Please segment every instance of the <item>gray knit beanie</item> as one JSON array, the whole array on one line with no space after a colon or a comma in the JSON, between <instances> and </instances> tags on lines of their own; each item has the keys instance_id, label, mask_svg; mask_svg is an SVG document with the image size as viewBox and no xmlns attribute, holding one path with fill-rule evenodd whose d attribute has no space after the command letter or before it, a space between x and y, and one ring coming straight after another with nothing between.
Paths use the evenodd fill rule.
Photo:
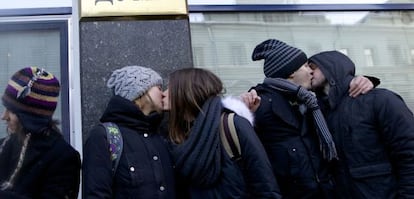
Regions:
<instances>
[{"instance_id":1,"label":"gray knit beanie","mask_svg":"<svg viewBox=\"0 0 414 199\"><path fill-rule=\"evenodd\" d=\"M307 57L305 53L301 50L285 43L279 40L273 39L269 39L261 43L256 46L252 54L252 60L254 61L264 59L264 73L266 77L277 78L287 78L304 64L307 62Z\"/></svg>"},{"instance_id":2,"label":"gray knit beanie","mask_svg":"<svg viewBox=\"0 0 414 199\"><path fill-rule=\"evenodd\" d=\"M155 86L162 86L162 79L160 75L152 69L140 66L126 66L122 68L113 71L107 83L107 87L113 89L115 95L118 95L128 100L132 101L140 97L152 87Z\"/></svg>"}]
</instances>

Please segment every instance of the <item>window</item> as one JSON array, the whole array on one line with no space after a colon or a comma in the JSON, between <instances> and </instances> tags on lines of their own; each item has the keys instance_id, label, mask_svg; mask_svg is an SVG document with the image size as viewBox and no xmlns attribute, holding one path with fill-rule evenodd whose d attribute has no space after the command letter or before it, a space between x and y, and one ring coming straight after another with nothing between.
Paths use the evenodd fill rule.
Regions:
<instances>
[{"instance_id":1,"label":"window","mask_svg":"<svg viewBox=\"0 0 414 199\"><path fill-rule=\"evenodd\" d=\"M368 49L364 49L365 62L365 66L369 67L373 67L374 65L373 57L372 53L372 49L366 48Z\"/></svg>"},{"instance_id":2,"label":"window","mask_svg":"<svg viewBox=\"0 0 414 199\"><path fill-rule=\"evenodd\" d=\"M194 61L194 65L197 66L205 64L204 57L204 51L203 47L193 47L193 49L194 57L193 55Z\"/></svg>"},{"instance_id":3,"label":"window","mask_svg":"<svg viewBox=\"0 0 414 199\"><path fill-rule=\"evenodd\" d=\"M302 49L310 56L321 51L338 50L349 56L355 62L357 75L368 75L375 76L381 79L381 87L388 88L400 94L404 99L409 107L414 111L414 85L412 84L414 69L408 60L408 55L414 63L414 51L412 47L414 43L414 34L407 34L414 31L414 23L407 23L407 16L412 16L414 11L343 11L339 12L317 11L284 12L278 11L255 12L257 11L230 13L241 17L243 21L229 21L229 13L213 12L202 13L206 16L214 16L215 21L209 20L209 17L204 17L205 21L190 22L192 46L205 46L205 60L216 60L217 62L213 64L206 63L197 67L207 68L217 71L213 66L221 69L217 75L225 82L229 82L226 95L238 95L258 83L263 82L263 61L251 61L251 54L256 45L269 38L275 38ZM219 19L222 14L226 14L226 23L222 23ZM245 54L236 49L237 44L244 47ZM246 64L241 64L234 68L238 60L247 60ZM229 42L235 47L224 48ZM206 34L205 28L215 34ZM233 63L229 62L228 57L233 57ZM206 43L212 43L215 45L202 45ZM234 86L233 82L237 82L237 86ZM371 69L375 65L375 70Z\"/></svg>"},{"instance_id":4,"label":"window","mask_svg":"<svg viewBox=\"0 0 414 199\"><path fill-rule=\"evenodd\" d=\"M388 49L390 53L391 57L391 63L397 65L402 64L400 63L405 61L402 56L401 48L400 46L395 44L392 44L388 46Z\"/></svg>"},{"instance_id":5,"label":"window","mask_svg":"<svg viewBox=\"0 0 414 199\"><path fill-rule=\"evenodd\" d=\"M67 141L69 141L69 116L68 83L68 39L67 21L42 21L38 22L16 22L0 23L0 89L2 93L10 77L18 70L24 67L33 66L42 67L54 74L58 78L61 83L61 92L59 99L57 110L55 112L54 118L60 121L62 131ZM6 129L6 125L3 121L0 125L0 129ZM7 133L1 130L0 137L4 137ZM0 110L2 114L5 108L1 106Z\"/></svg>"},{"instance_id":6,"label":"window","mask_svg":"<svg viewBox=\"0 0 414 199\"><path fill-rule=\"evenodd\" d=\"M237 66L247 64L247 58L248 58L246 54L245 47L241 45L237 45L235 44L230 46L232 54L231 56L233 61L233 65L237 67Z\"/></svg>"}]
</instances>

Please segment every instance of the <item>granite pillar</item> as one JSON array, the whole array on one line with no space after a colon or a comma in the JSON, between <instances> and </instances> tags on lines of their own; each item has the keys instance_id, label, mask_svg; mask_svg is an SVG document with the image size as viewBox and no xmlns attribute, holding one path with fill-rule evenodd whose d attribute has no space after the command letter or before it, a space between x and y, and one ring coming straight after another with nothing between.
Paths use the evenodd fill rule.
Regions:
<instances>
[{"instance_id":1,"label":"granite pillar","mask_svg":"<svg viewBox=\"0 0 414 199\"><path fill-rule=\"evenodd\" d=\"M189 22L187 17L182 19L131 20L130 19L118 20L113 20L81 21L79 26L80 32L80 59L81 81L82 123L83 128L82 130L84 139L87 132L97 123L104 110L109 99L112 95L111 90L106 87L106 82L113 70L130 65L137 65L149 67L160 73L163 78L166 78L170 72L180 68L193 67L190 37Z\"/></svg>"}]
</instances>

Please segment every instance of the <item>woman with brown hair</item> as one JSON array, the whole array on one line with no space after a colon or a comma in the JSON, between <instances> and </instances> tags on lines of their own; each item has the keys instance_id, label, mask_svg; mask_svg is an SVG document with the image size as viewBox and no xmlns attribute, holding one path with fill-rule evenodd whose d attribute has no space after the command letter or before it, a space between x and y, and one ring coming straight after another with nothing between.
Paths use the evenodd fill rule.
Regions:
<instances>
[{"instance_id":1,"label":"woman with brown hair","mask_svg":"<svg viewBox=\"0 0 414 199\"><path fill-rule=\"evenodd\" d=\"M57 127L57 122L52 117L57 105L60 87L58 79L52 74L43 69L35 67L26 67L16 72L9 81L5 91L2 97L2 102L6 109L3 113L1 119L7 122L7 130L8 136L0 140L0 198L17 199L22 199L26 198L35 199L61 199L66 198L73 199L77 198L79 187L81 162L79 153L65 141L60 131Z\"/></svg>"},{"instance_id":2,"label":"woman with brown hair","mask_svg":"<svg viewBox=\"0 0 414 199\"><path fill-rule=\"evenodd\" d=\"M197 68L189 68L176 71L170 74L168 88L164 93L164 109L170 110L169 121L169 135L173 145L172 153L175 163L175 167L181 180L187 189L187 198L280 198L277 184L271 170L271 166L265 152L252 127L253 116L244 103L238 99L228 97L223 99L221 95L223 90L223 84L217 76L208 70ZM221 143L220 132L221 115L225 113L235 112L234 123L241 149L241 159L231 159Z\"/></svg>"}]
</instances>

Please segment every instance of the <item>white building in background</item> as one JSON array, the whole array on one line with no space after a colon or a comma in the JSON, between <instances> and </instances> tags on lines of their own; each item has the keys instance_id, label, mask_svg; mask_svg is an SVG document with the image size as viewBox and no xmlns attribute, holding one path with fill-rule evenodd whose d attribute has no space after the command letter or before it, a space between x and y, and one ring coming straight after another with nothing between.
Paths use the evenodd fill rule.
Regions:
<instances>
[{"instance_id":1,"label":"white building in background","mask_svg":"<svg viewBox=\"0 0 414 199\"><path fill-rule=\"evenodd\" d=\"M381 78L381 86L391 89L403 96L410 108L414 111L414 86L410 83L414 78L414 22L414 12L367 12L296 12L292 13L282 12L274 13L270 12L218 14L197 14L191 24L194 61L196 67L204 67L209 68L219 74L226 84L228 93L237 95L263 80L262 62L251 61L251 53L257 44L269 38L276 38L302 49L310 56L318 52L326 50L338 50L350 56L356 64L358 74L372 75Z\"/></svg>"}]
</instances>

